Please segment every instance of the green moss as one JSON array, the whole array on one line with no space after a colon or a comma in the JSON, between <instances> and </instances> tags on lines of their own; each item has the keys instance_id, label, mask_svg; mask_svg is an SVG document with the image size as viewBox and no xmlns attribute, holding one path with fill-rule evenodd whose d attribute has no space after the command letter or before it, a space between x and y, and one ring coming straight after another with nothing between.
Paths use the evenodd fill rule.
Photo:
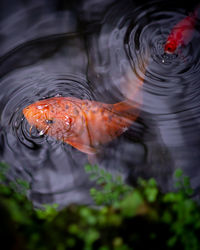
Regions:
<instances>
[{"instance_id":1,"label":"green moss","mask_svg":"<svg viewBox=\"0 0 200 250\"><path fill-rule=\"evenodd\" d=\"M95 183L95 187L91 188L91 194L98 207L94 208L85 206L71 205L60 211L58 211L56 204L52 205L46 205L41 209L34 209L32 204L26 197L27 189L30 187L25 182L18 180L14 182L10 182L6 180L6 175L8 168L4 162L0 167L1 171L0 175L1 179L0 190L0 206L1 226L2 230L1 235L11 239L13 243L6 241L8 249L28 249L33 250L37 249L41 250L54 249L58 250L73 249L94 250L92 249L107 250L158 249L173 249L196 250L200 249L200 209L198 204L190 198L191 190L189 179L180 170L176 171L175 175L177 191L164 194L160 192L155 180L138 180L138 185L134 188L124 184L121 177L114 177L109 173L101 169L97 166L86 165L86 171Z\"/></svg>"}]
</instances>

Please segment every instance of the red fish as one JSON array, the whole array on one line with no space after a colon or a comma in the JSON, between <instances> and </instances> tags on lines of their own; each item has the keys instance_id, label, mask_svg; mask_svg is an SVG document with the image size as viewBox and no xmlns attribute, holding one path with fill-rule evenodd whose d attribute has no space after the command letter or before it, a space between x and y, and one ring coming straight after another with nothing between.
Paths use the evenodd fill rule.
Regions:
<instances>
[{"instance_id":1,"label":"red fish","mask_svg":"<svg viewBox=\"0 0 200 250\"><path fill-rule=\"evenodd\" d=\"M191 40L194 33L194 29L197 19L198 14L199 6L198 6L195 11L185 18L176 24L169 35L165 44L164 49L165 52L170 54L175 52L179 46L187 45L190 41Z\"/></svg>"},{"instance_id":2,"label":"red fish","mask_svg":"<svg viewBox=\"0 0 200 250\"><path fill-rule=\"evenodd\" d=\"M53 97L45 100L38 101L24 108L23 113L31 127L34 125L41 135L46 134L71 145L81 151L88 154L94 154L101 145L110 141L124 132L138 116L139 112L139 105L128 101L124 101L114 104L109 104L93 101L80 99L72 97Z\"/></svg>"}]
</instances>

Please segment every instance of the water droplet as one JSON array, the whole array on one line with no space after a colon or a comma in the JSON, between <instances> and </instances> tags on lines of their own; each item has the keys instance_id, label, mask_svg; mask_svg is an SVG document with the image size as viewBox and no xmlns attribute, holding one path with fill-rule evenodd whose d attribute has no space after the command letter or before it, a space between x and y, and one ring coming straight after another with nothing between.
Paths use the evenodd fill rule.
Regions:
<instances>
[{"instance_id":1,"label":"water droplet","mask_svg":"<svg viewBox=\"0 0 200 250\"><path fill-rule=\"evenodd\" d=\"M43 131L43 130L39 132L40 137L41 136L44 135L45 131Z\"/></svg>"},{"instance_id":2,"label":"water droplet","mask_svg":"<svg viewBox=\"0 0 200 250\"><path fill-rule=\"evenodd\" d=\"M41 105L37 106L37 109L43 109L48 106L47 104L45 105Z\"/></svg>"},{"instance_id":3,"label":"water droplet","mask_svg":"<svg viewBox=\"0 0 200 250\"><path fill-rule=\"evenodd\" d=\"M123 132L126 132L128 129L129 128L125 127L123 128Z\"/></svg>"}]
</instances>

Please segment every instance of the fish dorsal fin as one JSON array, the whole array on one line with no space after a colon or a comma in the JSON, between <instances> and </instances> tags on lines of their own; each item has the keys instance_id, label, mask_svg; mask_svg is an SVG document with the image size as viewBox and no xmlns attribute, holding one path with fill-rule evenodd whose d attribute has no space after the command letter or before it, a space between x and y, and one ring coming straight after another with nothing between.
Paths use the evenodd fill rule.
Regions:
<instances>
[{"instance_id":1,"label":"fish dorsal fin","mask_svg":"<svg viewBox=\"0 0 200 250\"><path fill-rule=\"evenodd\" d=\"M67 143L74 147L82 152L86 153L87 154L91 154L89 155L95 154L97 153L97 149L91 146L76 142L70 141L66 141Z\"/></svg>"}]
</instances>

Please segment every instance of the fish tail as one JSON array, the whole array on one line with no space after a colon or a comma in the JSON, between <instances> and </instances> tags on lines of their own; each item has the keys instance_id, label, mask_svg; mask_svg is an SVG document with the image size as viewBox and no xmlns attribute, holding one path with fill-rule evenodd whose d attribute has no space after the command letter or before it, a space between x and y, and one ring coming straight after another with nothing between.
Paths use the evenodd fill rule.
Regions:
<instances>
[{"instance_id":1,"label":"fish tail","mask_svg":"<svg viewBox=\"0 0 200 250\"><path fill-rule=\"evenodd\" d=\"M126 99L132 102L137 102L141 104L142 98L142 92L145 75L149 61L150 55L148 51L147 54L142 58L138 61L138 67L137 65L133 71L133 69L129 70L126 74L125 81L122 88L122 93Z\"/></svg>"},{"instance_id":2,"label":"fish tail","mask_svg":"<svg viewBox=\"0 0 200 250\"><path fill-rule=\"evenodd\" d=\"M124 117L128 118L128 119L133 121L134 120L138 117L142 103L143 103L143 85L145 77L146 69L149 62L150 55L148 53L138 62L139 64L140 71L136 72L136 70L134 73L131 69L126 75L126 81L123 85L122 92L126 100L113 104L113 111L116 112Z\"/></svg>"}]
</instances>

